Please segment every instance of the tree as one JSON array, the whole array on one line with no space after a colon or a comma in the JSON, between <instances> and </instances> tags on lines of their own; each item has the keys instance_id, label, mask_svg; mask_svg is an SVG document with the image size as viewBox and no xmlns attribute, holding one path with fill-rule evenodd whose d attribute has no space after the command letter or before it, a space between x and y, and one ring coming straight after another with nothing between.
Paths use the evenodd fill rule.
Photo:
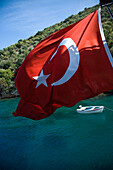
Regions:
<instances>
[{"instance_id":1,"label":"tree","mask_svg":"<svg viewBox=\"0 0 113 170\"><path fill-rule=\"evenodd\" d=\"M0 78L0 96L3 91L6 92L7 88L8 90L8 85L5 79L6 78Z\"/></svg>"}]
</instances>

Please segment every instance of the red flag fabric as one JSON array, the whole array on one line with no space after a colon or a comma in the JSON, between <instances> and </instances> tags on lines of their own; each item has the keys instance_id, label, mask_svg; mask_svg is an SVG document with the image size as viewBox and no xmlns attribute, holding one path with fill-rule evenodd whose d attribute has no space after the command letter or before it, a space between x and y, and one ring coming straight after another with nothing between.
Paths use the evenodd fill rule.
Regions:
<instances>
[{"instance_id":1,"label":"red flag fabric","mask_svg":"<svg viewBox=\"0 0 113 170\"><path fill-rule=\"evenodd\" d=\"M58 108L62 106L70 107L74 105L78 102L85 99L95 96L105 91L113 89L113 66L112 57L107 46L102 29L101 25L100 16L100 10L95 11L80 21L52 34L42 41L28 54L20 68L17 71L15 80L16 86L21 98L17 108L16 112L12 112L14 116L22 116L36 120L44 118L50 115Z\"/></svg>"}]
</instances>

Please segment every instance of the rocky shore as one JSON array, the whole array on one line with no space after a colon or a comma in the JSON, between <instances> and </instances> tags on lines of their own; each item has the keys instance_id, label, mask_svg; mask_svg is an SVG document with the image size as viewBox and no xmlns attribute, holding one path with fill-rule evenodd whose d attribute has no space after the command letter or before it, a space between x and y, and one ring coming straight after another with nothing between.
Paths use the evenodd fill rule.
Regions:
<instances>
[{"instance_id":1,"label":"rocky shore","mask_svg":"<svg viewBox=\"0 0 113 170\"><path fill-rule=\"evenodd\" d=\"M20 97L17 90L15 90L10 93L2 93L1 97L0 95L0 100L4 99L13 98ZM105 92L98 95L90 99L94 99L95 97L95 99L101 97L112 95L113 95L113 90L112 90Z\"/></svg>"},{"instance_id":2,"label":"rocky shore","mask_svg":"<svg viewBox=\"0 0 113 170\"><path fill-rule=\"evenodd\" d=\"M13 98L19 97L18 91L16 90L15 90L10 93L2 93L1 97L0 95L0 100L4 99Z\"/></svg>"}]
</instances>

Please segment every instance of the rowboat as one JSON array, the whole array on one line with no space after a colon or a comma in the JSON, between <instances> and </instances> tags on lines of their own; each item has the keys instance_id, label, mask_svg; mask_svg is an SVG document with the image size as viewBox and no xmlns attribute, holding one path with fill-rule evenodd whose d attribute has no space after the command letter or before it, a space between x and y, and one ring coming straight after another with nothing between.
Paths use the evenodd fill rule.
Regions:
<instances>
[{"instance_id":1,"label":"rowboat","mask_svg":"<svg viewBox=\"0 0 113 170\"><path fill-rule=\"evenodd\" d=\"M104 106L87 106L83 107L82 105L79 105L79 108L77 110L78 113L84 114L88 114L102 112L104 110Z\"/></svg>"}]
</instances>

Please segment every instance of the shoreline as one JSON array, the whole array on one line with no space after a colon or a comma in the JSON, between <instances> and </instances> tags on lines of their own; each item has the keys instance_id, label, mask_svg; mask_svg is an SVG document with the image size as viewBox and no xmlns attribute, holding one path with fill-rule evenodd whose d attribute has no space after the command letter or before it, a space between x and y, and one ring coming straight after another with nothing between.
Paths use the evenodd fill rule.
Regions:
<instances>
[{"instance_id":1,"label":"shoreline","mask_svg":"<svg viewBox=\"0 0 113 170\"><path fill-rule=\"evenodd\" d=\"M0 100L6 99L10 99L20 97L20 95L19 95L17 90L12 91L14 92L2 94L0 97Z\"/></svg>"},{"instance_id":2,"label":"shoreline","mask_svg":"<svg viewBox=\"0 0 113 170\"><path fill-rule=\"evenodd\" d=\"M17 93L15 94L6 94L3 96L1 97L0 95L0 101L3 100L8 99L6 100L10 99L19 98L21 96ZM94 97L88 99L100 98L101 97L113 95L113 91L108 91L110 92L105 92L98 95Z\"/></svg>"},{"instance_id":3,"label":"shoreline","mask_svg":"<svg viewBox=\"0 0 113 170\"><path fill-rule=\"evenodd\" d=\"M17 95L15 96L10 96L4 97L0 97L0 101L7 99L7 100L17 98L21 97L19 96L21 95Z\"/></svg>"}]
</instances>

